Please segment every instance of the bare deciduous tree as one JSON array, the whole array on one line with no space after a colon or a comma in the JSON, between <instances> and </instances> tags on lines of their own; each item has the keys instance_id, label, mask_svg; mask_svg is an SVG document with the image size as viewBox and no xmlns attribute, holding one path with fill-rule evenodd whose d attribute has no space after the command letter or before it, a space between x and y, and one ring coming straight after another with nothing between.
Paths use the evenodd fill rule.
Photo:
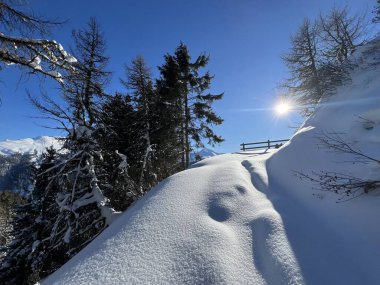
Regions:
<instances>
[{"instance_id":1,"label":"bare deciduous tree","mask_svg":"<svg viewBox=\"0 0 380 285\"><path fill-rule=\"evenodd\" d=\"M333 8L329 14L320 16L318 20L313 22L307 19L303 22L296 33L291 39L291 47L289 52L285 55L282 58L289 70L291 75L282 85L286 90L285 94L294 99L300 108L301 114L308 115L312 113L317 103L335 92L336 87L349 80L348 73L353 64L346 60L358 47L364 43L363 35L365 34L364 16L351 16L348 12L347 8L341 9Z\"/></svg>"},{"instance_id":2,"label":"bare deciduous tree","mask_svg":"<svg viewBox=\"0 0 380 285\"><path fill-rule=\"evenodd\" d=\"M322 49L323 54L328 58L335 61L336 60L341 64L360 46L365 42L363 38L365 30L365 15L351 15L349 13L348 8L339 9L333 8L326 16L320 15L319 20L320 36L324 46Z\"/></svg>"},{"instance_id":3,"label":"bare deciduous tree","mask_svg":"<svg viewBox=\"0 0 380 285\"><path fill-rule=\"evenodd\" d=\"M315 23L311 23L309 19L305 19L295 35L291 37L291 50L285 55L282 58L289 70L290 70L291 76L283 85L296 100L298 104L303 106L303 113L306 114L310 112L310 104L313 105L317 103L323 94L323 90L322 83L319 72L319 66L320 62L317 45L317 28Z\"/></svg>"}]
</instances>

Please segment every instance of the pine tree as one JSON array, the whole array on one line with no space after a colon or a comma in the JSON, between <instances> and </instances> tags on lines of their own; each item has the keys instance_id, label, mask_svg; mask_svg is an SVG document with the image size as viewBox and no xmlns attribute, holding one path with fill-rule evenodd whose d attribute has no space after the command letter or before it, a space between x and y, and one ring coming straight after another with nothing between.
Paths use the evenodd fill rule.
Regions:
<instances>
[{"instance_id":1,"label":"pine tree","mask_svg":"<svg viewBox=\"0 0 380 285\"><path fill-rule=\"evenodd\" d=\"M214 95L209 93L204 95L204 92L210 88L211 81L213 77L207 72L199 76L200 69L205 67L208 63L209 57L203 54L199 56L193 63L186 46L182 42L177 48L174 55L165 55L165 64L160 68L161 78L157 83L159 93L167 107L168 114L172 113L168 123L173 125L179 144L181 157L182 169L187 168L190 164L190 153L192 149L192 141L198 146L203 145L202 138L207 139L209 144L219 143L223 141L221 137L215 134L209 125L219 125L224 121L213 111L211 106L213 102L222 98L223 94Z\"/></svg>"}]
</instances>

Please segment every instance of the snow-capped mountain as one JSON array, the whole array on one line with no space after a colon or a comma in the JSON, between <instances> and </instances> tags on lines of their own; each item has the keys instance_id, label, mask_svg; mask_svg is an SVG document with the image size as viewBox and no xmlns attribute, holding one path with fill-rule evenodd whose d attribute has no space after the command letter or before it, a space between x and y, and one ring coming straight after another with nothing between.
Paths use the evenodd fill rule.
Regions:
<instances>
[{"instance_id":1,"label":"snow-capped mountain","mask_svg":"<svg viewBox=\"0 0 380 285\"><path fill-rule=\"evenodd\" d=\"M42 136L35 138L29 138L14 140L8 140L0 141L0 155L10 155L16 153L32 153L36 152L40 154L48 147L52 146L57 149L61 148L62 142L57 139L57 138L49 136ZM196 157L203 159L219 155L219 153L207 148L203 148L192 153L191 154L191 161L196 161Z\"/></svg>"},{"instance_id":2,"label":"snow-capped mountain","mask_svg":"<svg viewBox=\"0 0 380 285\"><path fill-rule=\"evenodd\" d=\"M36 152L40 154L48 147L52 146L58 150L61 146L61 142L57 138L48 136L42 136L35 138L29 138L14 140L10 140L0 141L0 155L10 155L16 153L32 153Z\"/></svg>"},{"instance_id":3,"label":"snow-capped mountain","mask_svg":"<svg viewBox=\"0 0 380 285\"><path fill-rule=\"evenodd\" d=\"M204 159L209 158L220 154L210 149L206 148L202 148L202 149L196 151L190 154L190 160L193 162L197 161L197 158Z\"/></svg>"}]
</instances>

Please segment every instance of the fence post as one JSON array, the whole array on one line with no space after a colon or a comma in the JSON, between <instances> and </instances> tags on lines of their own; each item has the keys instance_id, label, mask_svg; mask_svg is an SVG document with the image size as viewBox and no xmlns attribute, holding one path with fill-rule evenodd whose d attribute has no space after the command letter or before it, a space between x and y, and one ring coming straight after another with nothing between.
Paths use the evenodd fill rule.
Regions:
<instances>
[{"instance_id":1,"label":"fence post","mask_svg":"<svg viewBox=\"0 0 380 285\"><path fill-rule=\"evenodd\" d=\"M245 143L242 144L243 148L243 151L245 151Z\"/></svg>"},{"instance_id":2,"label":"fence post","mask_svg":"<svg viewBox=\"0 0 380 285\"><path fill-rule=\"evenodd\" d=\"M270 149L270 140L267 141L268 145L268 149Z\"/></svg>"}]
</instances>

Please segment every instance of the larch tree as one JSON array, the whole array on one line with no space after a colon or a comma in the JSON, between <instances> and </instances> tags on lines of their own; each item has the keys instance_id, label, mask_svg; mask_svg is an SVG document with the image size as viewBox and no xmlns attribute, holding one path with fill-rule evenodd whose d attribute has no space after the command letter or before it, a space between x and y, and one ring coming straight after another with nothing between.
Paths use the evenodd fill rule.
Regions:
<instances>
[{"instance_id":1,"label":"larch tree","mask_svg":"<svg viewBox=\"0 0 380 285\"><path fill-rule=\"evenodd\" d=\"M56 202L59 207L52 230L53 242L54 247L62 247L67 249L67 255L72 256L95 237L111 222L114 211L108 205L108 200L104 195L104 190L102 186L108 187L111 183L108 174L103 167L104 157L98 142L98 128L102 127L101 122L97 121L99 109L98 104L104 96L104 86L108 81L110 73L104 70L109 59L104 56L105 42L98 23L93 17L89 22L87 28L73 32L75 47L74 53L78 60L74 70L65 83L64 90L64 98L68 105L70 112L68 120L71 124L64 146L68 152L57 166L60 170L54 177L61 190L57 195Z\"/></svg>"},{"instance_id":2,"label":"larch tree","mask_svg":"<svg viewBox=\"0 0 380 285\"><path fill-rule=\"evenodd\" d=\"M331 61L336 61L340 64L343 64L346 59L360 46L363 45L364 41L363 36L365 32L364 16L354 15L353 16L349 14L348 8L339 9L334 7L327 15L320 15L318 25L319 25L321 42L323 43L323 47L321 47L321 51L325 57Z\"/></svg>"},{"instance_id":3,"label":"larch tree","mask_svg":"<svg viewBox=\"0 0 380 285\"><path fill-rule=\"evenodd\" d=\"M285 55L282 58L290 72L291 76L284 84L284 86L289 92L289 96L293 96L298 104L303 107L303 113L306 114L310 113L314 105L322 98L324 90L321 76L319 71L320 57L317 46L317 28L316 24L312 23L307 19L305 19L294 36L291 37L291 50Z\"/></svg>"},{"instance_id":4,"label":"larch tree","mask_svg":"<svg viewBox=\"0 0 380 285\"><path fill-rule=\"evenodd\" d=\"M0 0L0 26L2 31L0 34L0 68L4 68L8 66L15 65L22 67L26 67L28 71L46 75L55 79L62 83L64 76L61 71L69 71L73 70L72 63L76 62L75 57L71 56L59 43L54 40L44 39L39 39L36 37L41 37L45 35L47 30L58 23L36 16L32 13L28 13L16 8L20 1L6 0Z\"/></svg>"},{"instance_id":5,"label":"larch tree","mask_svg":"<svg viewBox=\"0 0 380 285\"><path fill-rule=\"evenodd\" d=\"M306 18L296 33L291 39L291 46L290 51L282 58L290 72L290 78L282 85L285 87L287 96L293 98L295 102L299 105L299 109L303 115L308 115L312 113L317 103L327 96L332 95L335 91L337 86L339 86L348 79L348 70L352 67L352 63L346 59L359 47L364 43L363 36L365 28L363 16L350 16L347 8L341 9L334 8L326 15L320 15L318 20L312 23Z\"/></svg>"}]
</instances>

